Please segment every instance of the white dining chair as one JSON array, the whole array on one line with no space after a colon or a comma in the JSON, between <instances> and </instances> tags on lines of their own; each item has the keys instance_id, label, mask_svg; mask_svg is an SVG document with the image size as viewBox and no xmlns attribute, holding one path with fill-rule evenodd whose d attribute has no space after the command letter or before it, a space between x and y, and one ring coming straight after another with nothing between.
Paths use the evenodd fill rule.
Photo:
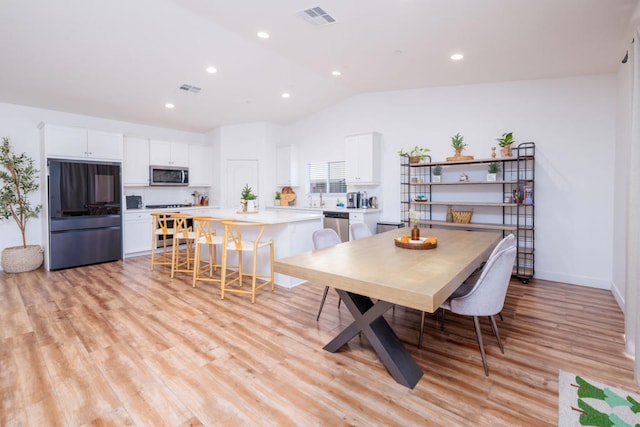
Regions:
<instances>
[{"instance_id":1,"label":"white dining chair","mask_svg":"<svg viewBox=\"0 0 640 427\"><path fill-rule=\"evenodd\" d=\"M371 231L367 225L363 223L354 223L349 225L352 240L356 240L372 236Z\"/></svg>"},{"instance_id":2,"label":"white dining chair","mask_svg":"<svg viewBox=\"0 0 640 427\"><path fill-rule=\"evenodd\" d=\"M449 297L449 299L460 297L470 292L479 278L486 263L484 263L472 273ZM508 247L515 245L516 239L515 235L509 234L500 241L493 250L489 257L490 258L494 256L500 251ZM424 329L425 317L425 312L422 312L420 334L418 344L418 348L421 348ZM442 312L440 324L441 331L444 331L445 315L444 309L440 309ZM502 321L502 314L498 313L498 314Z\"/></svg>"},{"instance_id":3,"label":"white dining chair","mask_svg":"<svg viewBox=\"0 0 640 427\"><path fill-rule=\"evenodd\" d=\"M313 232L312 237L314 248L316 250L322 249L328 247L341 243L341 239L333 229L325 228ZM324 290L323 296L320 304L316 320L318 321L324 305L330 287L326 286Z\"/></svg>"},{"instance_id":4,"label":"white dining chair","mask_svg":"<svg viewBox=\"0 0 640 427\"><path fill-rule=\"evenodd\" d=\"M485 375L489 375L482 337L479 316L488 316L490 321L491 329L503 354L504 350L494 316L502 310L511 276L517 250L514 244L503 249L489 258L473 288L465 295L449 299L442 304L441 308L457 314L471 316L473 317L477 339L480 349Z\"/></svg>"}]
</instances>

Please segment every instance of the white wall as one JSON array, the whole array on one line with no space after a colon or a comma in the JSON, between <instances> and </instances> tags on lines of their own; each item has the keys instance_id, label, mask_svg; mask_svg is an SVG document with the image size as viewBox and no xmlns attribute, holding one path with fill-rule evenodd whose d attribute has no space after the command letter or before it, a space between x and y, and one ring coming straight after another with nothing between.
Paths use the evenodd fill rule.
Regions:
<instances>
[{"instance_id":1,"label":"white wall","mask_svg":"<svg viewBox=\"0 0 640 427\"><path fill-rule=\"evenodd\" d=\"M383 220L399 220L399 163L397 150L418 145L430 147L433 160L442 160L451 154L450 137L460 131L469 145L465 153L480 158L489 157L496 138L506 131L513 131L518 142L532 141L536 142L536 278L606 288L610 288L612 279L614 160L616 130L616 76L612 74L573 78L434 88L415 90L374 93L356 96L291 125L285 130L288 142L298 144L301 164L311 161L339 160L344 158L344 135L377 130L383 135L382 185L376 192L384 209Z\"/></svg>"},{"instance_id":2,"label":"white wall","mask_svg":"<svg viewBox=\"0 0 640 427\"><path fill-rule=\"evenodd\" d=\"M207 142L204 134L194 133L98 118L49 110L0 103L0 137L6 136L10 138L12 149L17 153L25 152L34 159L37 168L44 173L41 163L40 142L40 134L38 126L41 122L62 125L82 127L99 130L121 133L126 135L203 145ZM18 227L13 220L0 220L0 249L7 247L22 245L22 241ZM28 221L26 232L28 244L42 244L44 236L42 235L43 221L42 217ZM39 192L32 195L32 199L35 204L42 203L41 188Z\"/></svg>"}]
</instances>

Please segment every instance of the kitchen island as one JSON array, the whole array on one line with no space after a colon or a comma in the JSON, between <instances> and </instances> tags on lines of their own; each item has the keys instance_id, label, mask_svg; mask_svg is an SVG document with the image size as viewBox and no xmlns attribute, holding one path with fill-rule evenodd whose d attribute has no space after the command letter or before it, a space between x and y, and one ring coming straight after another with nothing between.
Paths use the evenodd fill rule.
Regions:
<instances>
[{"instance_id":1,"label":"kitchen island","mask_svg":"<svg viewBox=\"0 0 640 427\"><path fill-rule=\"evenodd\" d=\"M220 209L194 206L190 207L158 209L129 209L125 211L124 232L124 238L125 258L150 254L149 240L152 224L150 213L155 211L178 212L196 216L201 215L242 221L267 223L262 239L274 239L275 259L283 258L305 252L313 249L312 236L314 231L322 228L322 213L303 213L272 211L262 211L255 213L239 213L234 209ZM293 287L304 281L277 273L275 277L276 284L285 287ZM265 273L268 269L268 258L260 256L258 264L258 270ZM221 234L223 230L222 226L216 231Z\"/></svg>"}]
</instances>

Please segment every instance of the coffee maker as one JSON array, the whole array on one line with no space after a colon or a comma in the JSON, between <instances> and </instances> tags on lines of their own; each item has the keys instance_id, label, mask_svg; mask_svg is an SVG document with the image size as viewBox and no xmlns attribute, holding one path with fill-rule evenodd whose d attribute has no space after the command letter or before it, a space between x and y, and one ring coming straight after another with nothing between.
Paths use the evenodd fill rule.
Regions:
<instances>
[{"instance_id":1,"label":"coffee maker","mask_svg":"<svg viewBox=\"0 0 640 427\"><path fill-rule=\"evenodd\" d=\"M360 192L359 197L359 202L358 207L361 208L365 208L363 209L369 208L369 201L368 196L366 191L362 191L364 192Z\"/></svg>"},{"instance_id":2,"label":"coffee maker","mask_svg":"<svg viewBox=\"0 0 640 427\"><path fill-rule=\"evenodd\" d=\"M358 208L360 203L360 193L358 192L350 192L348 193L347 194L347 208Z\"/></svg>"}]
</instances>

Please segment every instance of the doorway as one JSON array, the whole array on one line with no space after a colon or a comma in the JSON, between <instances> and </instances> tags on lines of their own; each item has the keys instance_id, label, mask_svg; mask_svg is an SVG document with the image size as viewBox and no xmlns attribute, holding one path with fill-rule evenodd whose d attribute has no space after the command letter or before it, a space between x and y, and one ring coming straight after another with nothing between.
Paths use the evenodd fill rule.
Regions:
<instances>
[{"instance_id":1,"label":"doorway","mask_svg":"<svg viewBox=\"0 0 640 427\"><path fill-rule=\"evenodd\" d=\"M260 196L258 181L259 164L258 160L227 160L226 177L227 184L226 186L225 207L240 210L240 196L245 185L249 185L252 189L254 194L258 196L258 201Z\"/></svg>"}]
</instances>

